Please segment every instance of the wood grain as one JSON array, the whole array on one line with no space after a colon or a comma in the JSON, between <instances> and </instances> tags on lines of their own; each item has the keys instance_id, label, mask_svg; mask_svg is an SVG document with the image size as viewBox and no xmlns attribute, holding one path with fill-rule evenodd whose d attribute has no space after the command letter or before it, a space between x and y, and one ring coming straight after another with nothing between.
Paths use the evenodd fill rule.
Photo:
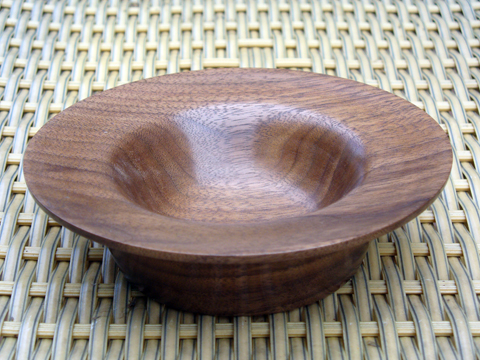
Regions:
<instances>
[{"instance_id":1,"label":"wood grain","mask_svg":"<svg viewBox=\"0 0 480 360\"><path fill-rule=\"evenodd\" d=\"M259 221L296 216L313 212L338 200L359 184L363 178L365 161L362 144L356 135L330 118L305 110L273 104L219 104L185 111L171 119L167 118L151 123L127 136L125 140L113 153L111 162L115 170L113 176L120 191L133 202L149 210L165 216L183 219L213 222L238 222Z\"/></svg>"},{"instance_id":2,"label":"wood grain","mask_svg":"<svg viewBox=\"0 0 480 360\"><path fill-rule=\"evenodd\" d=\"M353 81L310 73L283 70L225 69L202 71L157 77L118 87L82 101L62 112L46 124L29 143L24 160L24 172L29 190L43 209L60 223L92 239L107 245L129 280L137 284L147 293L170 306L193 312L224 315L257 314L281 311L308 304L332 292L354 273L362 260L370 240L401 225L427 208L444 186L451 168L452 155L447 136L433 119L413 105L391 94Z\"/></svg>"}]
</instances>

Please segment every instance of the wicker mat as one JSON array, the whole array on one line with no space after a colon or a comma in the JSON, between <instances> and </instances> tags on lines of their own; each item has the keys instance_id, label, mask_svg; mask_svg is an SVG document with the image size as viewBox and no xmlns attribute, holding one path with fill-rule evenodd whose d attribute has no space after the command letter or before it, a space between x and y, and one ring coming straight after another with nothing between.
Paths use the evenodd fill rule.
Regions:
<instances>
[{"instance_id":1,"label":"wicker mat","mask_svg":"<svg viewBox=\"0 0 480 360\"><path fill-rule=\"evenodd\" d=\"M480 357L480 210L480 143L477 137L480 132L480 19L480 2L452 1L301 0L261 2L245 0L136 1L98 0L4 1L0 2L0 218L0 359L102 359L235 359L239 360L262 359L472 359ZM128 82L157 75L213 67L277 67L319 72L357 80L393 92L425 110L449 133L456 161L447 186L433 206L410 224L372 242L365 263L357 274L335 294L306 308L270 316L229 318L191 315L166 308L131 288L117 269L107 249L61 227L39 210L26 188L22 171L22 156L29 138L55 114L92 94Z\"/></svg>"}]
</instances>

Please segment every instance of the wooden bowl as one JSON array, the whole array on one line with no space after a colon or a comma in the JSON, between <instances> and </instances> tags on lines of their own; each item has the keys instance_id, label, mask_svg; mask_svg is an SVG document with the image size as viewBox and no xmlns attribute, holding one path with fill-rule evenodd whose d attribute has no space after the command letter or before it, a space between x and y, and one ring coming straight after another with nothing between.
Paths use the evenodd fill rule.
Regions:
<instances>
[{"instance_id":1,"label":"wooden bowl","mask_svg":"<svg viewBox=\"0 0 480 360\"><path fill-rule=\"evenodd\" d=\"M387 92L350 80L300 71L254 69L224 69L192 72L158 77L127 84L91 97L67 109L48 122L29 143L24 160L24 171L29 190L41 207L61 224L108 247L127 278L147 294L172 307L192 312L223 315L260 314L288 310L314 302L334 291L353 274L361 263L370 241L414 218L429 206L446 183L452 165L452 154L447 135L426 113L408 102Z\"/></svg>"}]
</instances>

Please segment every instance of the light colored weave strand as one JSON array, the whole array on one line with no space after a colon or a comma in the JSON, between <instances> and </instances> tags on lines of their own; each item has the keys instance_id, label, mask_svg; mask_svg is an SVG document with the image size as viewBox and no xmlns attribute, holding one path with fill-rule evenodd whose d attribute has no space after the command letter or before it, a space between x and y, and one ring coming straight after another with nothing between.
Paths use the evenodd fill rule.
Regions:
<instances>
[{"instance_id":1,"label":"light colored weave strand","mask_svg":"<svg viewBox=\"0 0 480 360\"><path fill-rule=\"evenodd\" d=\"M480 356L480 259L480 177L479 108L480 3L465 0L447 1L344 0L340 2L311 0L268 2L221 0L162 1L66 1L0 1L0 216L0 332L0 359L86 359L195 359L281 359L289 357L296 359L473 359ZM38 209L25 187L21 161L27 141L49 118L67 107L99 91L142 78L210 67L276 67L318 72L354 79L391 91L424 109L448 131L456 158L451 177L439 200L415 221L371 243L367 258L358 273L334 295L303 309L269 316L232 318L195 316L163 307L132 290L117 270L108 250L59 226Z\"/></svg>"}]
</instances>

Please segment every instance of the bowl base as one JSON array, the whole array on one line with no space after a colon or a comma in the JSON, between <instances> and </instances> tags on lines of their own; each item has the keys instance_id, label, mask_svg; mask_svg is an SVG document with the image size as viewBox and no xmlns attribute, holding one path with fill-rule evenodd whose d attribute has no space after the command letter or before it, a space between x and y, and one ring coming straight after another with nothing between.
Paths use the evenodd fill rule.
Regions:
<instances>
[{"instance_id":1,"label":"bowl base","mask_svg":"<svg viewBox=\"0 0 480 360\"><path fill-rule=\"evenodd\" d=\"M292 310L299 307L309 305L333 293L355 273L362 262L368 248L368 242L354 247L347 253L341 250L331 253L307 258L299 262L285 267L284 263L268 264L262 262L239 266L228 264L219 264L183 263L161 260L110 249L115 260L127 279L147 295L161 303L176 309L193 313L223 316L260 315ZM197 277L190 275L198 273ZM297 274L303 274L302 278Z\"/></svg>"}]
</instances>

